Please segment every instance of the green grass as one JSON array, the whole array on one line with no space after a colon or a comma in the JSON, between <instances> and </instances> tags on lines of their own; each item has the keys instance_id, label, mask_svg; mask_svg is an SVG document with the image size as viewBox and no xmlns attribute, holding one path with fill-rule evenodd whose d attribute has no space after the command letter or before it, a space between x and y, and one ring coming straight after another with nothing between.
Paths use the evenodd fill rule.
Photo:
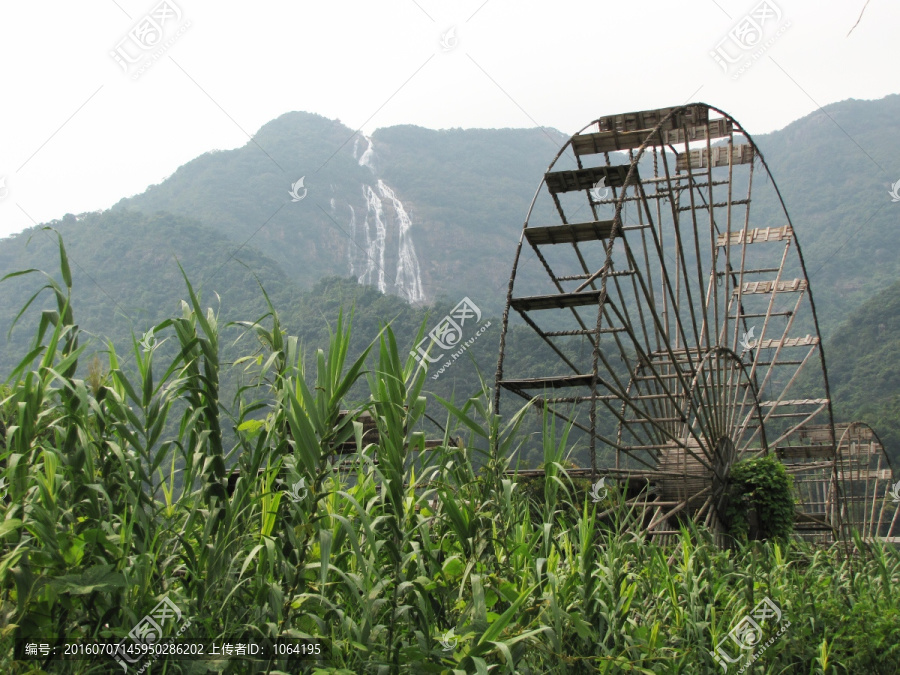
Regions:
<instances>
[{"instance_id":1,"label":"green grass","mask_svg":"<svg viewBox=\"0 0 900 675\"><path fill-rule=\"evenodd\" d=\"M745 673L900 673L900 553L876 544L855 558L845 558L841 547L815 548L799 543L754 542L736 550L719 550L703 530L684 531L677 545L665 548L645 540L631 527L634 517L621 505L611 522L597 522L598 507L567 477L568 430L544 419L543 450L548 478L538 492L507 474L525 409L503 420L492 411L487 387L469 400L442 402L447 412L444 446L425 451L423 373L386 327L357 361L347 361L350 325L339 316L330 344L305 364L297 339L284 334L274 310L258 321L239 324L257 347L232 366L219 362L219 325L187 282L182 314L156 326L156 337L179 346L169 361L133 340L126 355L108 345L102 362L93 361L77 376L85 352L72 310L65 252L60 241L62 283L46 277L57 308L43 313L31 353L11 375L2 396L0 464L5 492L0 491L0 665L2 673L123 673L113 661L26 661L16 640L47 642L56 638L123 638L166 596L190 622L183 638L256 641L280 636L319 638L323 657L302 667L282 661L160 661L152 672L481 673L723 673L709 652L764 597L775 602L790 626ZM246 383L233 402L219 400L218 378L226 367L243 369ZM352 472L336 472L330 460L334 447L355 438L358 447ZM377 442L362 444L360 422L338 414L344 409L370 412L377 421ZM358 379L368 380L370 397L351 405L346 393ZM238 443L224 448L222 425L236 427ZM228 465L241 473L232 496L226 491ZM296 502L283 491L303 479ZM172 620L163 626L171 636L180 626Z\"/></svg>"}]
</instances>

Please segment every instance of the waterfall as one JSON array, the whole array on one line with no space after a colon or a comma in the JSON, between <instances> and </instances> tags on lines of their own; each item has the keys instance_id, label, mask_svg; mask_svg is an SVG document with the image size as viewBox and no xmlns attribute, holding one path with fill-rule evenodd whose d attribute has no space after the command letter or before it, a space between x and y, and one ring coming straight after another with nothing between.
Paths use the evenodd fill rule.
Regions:
<instances>
[{"instance_id":1,"label":"waterfall","mask_svg":"<svg viewBox=\"0 0 900 675\"><path fill-rule=\"evenodd\" d=\"M351 244L348 248L348 261L350 269L350 274L354 275L354 258L356 243L356 220L354 208L350 205L348 205L350 212L350 221L348 227Z\"/></svg>"},{"instance_id":2,"label":"waterfall","mask_svg":"<svg viewBox=\"0 0 900 675\"><path fill-rule=\"evenodd\" d=\"M360 166L367 167L376 178L375 187L367 183L361 184L366 207L366 215L361 227L365 235L365 258L359 265L353 262L361 255L352 249L357 246L357 222L355 209L348 204L350 211L349 236L353 243L348 253L348 261L351 275L358 275L359 283L376 286L383 293L392 292L412 303L420 303L426 300L419 264L411 234L412 222L404 206L392 188L377 176L374 161L374 145L371 138L361 135L367 144L366 149L359 155L360 135L356 136L351 154ZM386 250L389 233L392 247L395 233L398 248L394 281L390 288L387 281L388 273L385 268Z\"/></svg>"},{"instance_id":3,"label":"waterfall","mask_svg":"<svg viewBox=\"0 0 900 675\"><path fill-rule=\"evenodd\" d=\"M383 293L387 292L385 280L385 247L387 230L384 222L382 201L371 186L363 184L363 192L367 205L367 211L365 220L366 252L365 270L359 278L360 283L375 285ZM372 284L376 276L377 282ZM375 231L373 236L372 231L373 227Z\"/></svg>"},{"instance_id":4,"label":"waterfall","mask_svg":"<svg viewBox=\"0 0 900 675\"><path fill-rule=\"evenodd\" d=\"M374 168L372 164L373 146L372 140L368 137L364 136L364 138L368 144L367 148L357 162L361 166L368 166L374 173ZM356 148L354 148L354 158L356 155Z\"/></svg>"},{"instance_id":5,"label":"waterfall","mask_svg":"<svg viewBox=\"0 0 900 675\"><path fill-rule=\"evenodd\" d=\"M398 225L398 257L395 283L399 295L412 303L425 301L425 297L422 286L419 264L410 233L411 221L401 201L397 199L392 189L385 184L380 178L377 183L379 190L384 198L390 201L393 206Z\"/></svg>"}]
</instances>

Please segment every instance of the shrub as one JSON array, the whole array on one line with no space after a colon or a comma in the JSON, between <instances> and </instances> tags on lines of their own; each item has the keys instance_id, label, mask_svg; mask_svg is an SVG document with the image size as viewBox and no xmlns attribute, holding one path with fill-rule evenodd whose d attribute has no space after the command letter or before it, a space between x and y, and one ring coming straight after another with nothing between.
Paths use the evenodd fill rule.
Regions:
<instances>
[{"instance_id":1,"label":"shrub","mask_svg":"<svg viewBox=\"0 0 900 675\"><path fill-rule=\"evenodd\" d=\"M792 479L786 472L784 465L772 456L765 456L741 460L733 465L730 473L725 512L725 519L729 533L738 540L745 540L749 537L756 539L787 539L794 530L794 503ZM756 514L756 531L751 533L750 520L751 514Z\"/></svg>"}]
</instances>

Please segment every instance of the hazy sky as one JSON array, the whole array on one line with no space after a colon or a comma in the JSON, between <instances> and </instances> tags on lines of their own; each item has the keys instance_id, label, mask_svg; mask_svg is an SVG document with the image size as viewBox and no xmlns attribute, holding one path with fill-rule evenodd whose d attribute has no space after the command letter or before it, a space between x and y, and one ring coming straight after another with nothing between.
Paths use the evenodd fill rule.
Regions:
<instances>
[{"instance_id":1,"label":"hazy sky","mask_svg":"<svg viewBox=\"0 0 900 675\"><path fill-rule=\"evenodd\" d=\"M553 127L571 134L597 116L700 100L728 111L752 134L775 130L825 104L850 98L873 99L897 92L899 4L894 0L871 0L857 28L848 36L866 0L831 2L715 0L625 2L563 0L552 3L503 0L437 0L200 2L196 0L92 0L88 2L6 2L0 15L3 104L0 108L0 237L66 214L108 208L120 198L141 192L204 151L239 147L266 122L292 109L320 113L368 133L379 127L410 123L428 127Z\"/></svg>"}]
</instances>

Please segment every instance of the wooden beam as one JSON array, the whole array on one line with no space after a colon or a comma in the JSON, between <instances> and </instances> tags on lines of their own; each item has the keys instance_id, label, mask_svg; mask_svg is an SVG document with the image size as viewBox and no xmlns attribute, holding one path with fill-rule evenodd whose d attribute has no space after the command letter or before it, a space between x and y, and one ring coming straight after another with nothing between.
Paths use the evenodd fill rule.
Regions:
<instances>
[{"instance_id":1,"label":"wooden beam","mask_svg":"<svg viewBox=\"0 0 900 675\"><path fill-rule=\"evenodd\" d=\"M575 170L569 170L545 173L545 182L551 194L555 194L579 190L591 190L601 180L606 187L620 187L624 186L629 167L621 165L609 167L594 167Z\"/></svg>"},{"instance_id":2,"label":"wooden beam","mask_svg":"<svg viewBox=\"0 0 900 675\"><path fill-rule=\"evenodd\" d=\"M728 146L724 145L716 146L709 149L703 148L679 155L676 164L676 171L681 172L688 171L688 158L690 158L690 168L695 169L703 169L711 167L726 167L730 165L749 164L755 159L755 153L752 146L748 144L732 145L732 153L728 153Z\"/></svg>"},{"instance_id":3,"label":"wooden beam","mask_svg":"<svg viewBox=\"0 0 900 675\"><path fill-rule=\"evenodd\" d=\"M610 238L615 221L609 220L541 227L529 227L525 229L526 239L533 245L540 245L570 243L598 240Z\"/></svg>"},{"instance_id":4,"label":"wooden beam","mask_svg":"<svg viewBox=\"0 0 900 675\"><path fill-rule=\"evenodd\" d=\"M651 129L642 127L632 131L620 131L614 128L610 130L576 135L572 139L572 147L576 155L581 156L640 148L651 134ZM686 136L682 127L664 129L650 141L651 145L671 145L683 143L686 139L690 142L706 140L707 136L711 139L729 136L732 131L732 123L721 117L706 124L689 126Z\"/></svg>"}]
</instances>

